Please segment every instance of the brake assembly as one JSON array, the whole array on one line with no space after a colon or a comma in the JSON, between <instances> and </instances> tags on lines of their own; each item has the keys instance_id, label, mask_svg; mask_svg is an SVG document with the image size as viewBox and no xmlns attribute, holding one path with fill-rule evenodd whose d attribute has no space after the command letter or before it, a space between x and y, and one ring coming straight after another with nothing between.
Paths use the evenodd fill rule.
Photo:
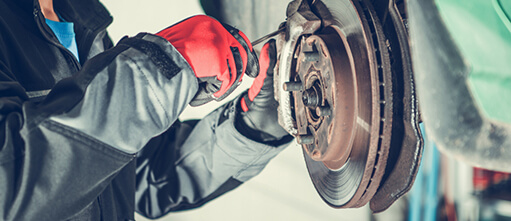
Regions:
<instances>
[{"instance_id":1,"label":"brake assembly","mask_svg":"<svg viewBox=\"0 0 511 221\"><path fill-rule=\"evenodd\" d=\"M397 3L393 0L381 1L357 0L295 0L288 5L286 22L281 25L281 31L277 36L278 60L274 82L276 99L279 103L279 122L297 141L302 147L309 174L318 193L328 205L338 208L351 208L360 207L370 202L371 209L376 212L383 211L410 189L418 169L422 150L422 141L418 125L418 110L411 68L410 55L405 22L399 9L401 2Z\"/></svg>"}]
</instances>

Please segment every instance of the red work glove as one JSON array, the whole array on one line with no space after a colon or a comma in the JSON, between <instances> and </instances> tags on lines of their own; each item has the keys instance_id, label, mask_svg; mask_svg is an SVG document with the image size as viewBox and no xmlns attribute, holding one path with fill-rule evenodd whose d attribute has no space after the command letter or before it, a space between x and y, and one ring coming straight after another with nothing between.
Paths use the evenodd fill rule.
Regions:
<instances>
[{"instance_id":1,"label":"red work glove","mask_svg":"<svg viewBox=\"0 0 511 221\"><path fill-rule=\"evenodd\" d=\"M203 15L199 15L184 20L170 27L163 30L156 34L166 39L177 49L190 65L199 81L199 90L189 105L196 106L204 104L212 100L221 100L227 96L238 86L242 79L243 73L247 73L250 77L256 77L258 72L257 58L247 37L240 31L228 25L222 24L213 18Z\"/></svg>"},{"instance_id":2,"label":"red work glove","mask_svg":"<svg viewBox=\"0 0 511 221\"><path fill-rule=\"evenodd\" d=\"M237 123L238 130L244 135L257 141L271 144L280 145L280 142L287 142L292 138L278 123L278 115L277 110L278 104L274 97L273 76L276 60L276 51L275 40L270 40L262 47L259 59L259 64L260 70L252 85L249 89L247 94L244 95L240 101L240 104L243 111L241 114L242 118L242 122ZM288 139L282 139L287 136Z\"/></svg>"}]
</instances>

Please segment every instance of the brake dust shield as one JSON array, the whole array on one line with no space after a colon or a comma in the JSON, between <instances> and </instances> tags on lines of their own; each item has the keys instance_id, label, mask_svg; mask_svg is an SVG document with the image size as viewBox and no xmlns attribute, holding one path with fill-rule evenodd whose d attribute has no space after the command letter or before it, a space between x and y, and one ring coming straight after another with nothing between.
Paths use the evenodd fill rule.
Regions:
<instances>
[{"instance_id":1,"label":"brake dust shield","mask_svg":"<svg viewBox=\"0 0 511 221\"><path fill-rule=\"evenodd\" d=\"M347 0L325 0L307 1L291 1L287 13L286 32L278 37L279 59L275 80L276 98L279 102L279 123L289 132L295 136L303 148L304 156L310 176L318 193L328 205L338 208L349 208L360 207L371 201L371 209L376 212L383 211L408 190L412 184L418 168L422 147L422 142L418 128L418 119L413 80L410 66L406 32L395 4L392 0L382 8L389 16L381 23L377 12L369 1Z\"/></svg>"}]
</instances>

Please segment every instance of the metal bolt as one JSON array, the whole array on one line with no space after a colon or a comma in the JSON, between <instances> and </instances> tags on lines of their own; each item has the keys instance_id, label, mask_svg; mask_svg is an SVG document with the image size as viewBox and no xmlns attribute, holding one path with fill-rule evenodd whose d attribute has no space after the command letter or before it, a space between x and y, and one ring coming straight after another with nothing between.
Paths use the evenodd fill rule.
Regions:
<instances>
[{"instance_id":1,"label":"metal bolt","mask_svg":"<svg viewBox=\"0 0 511 221\"><path fill-rule=\"evenodd\" d=\"M309 107L315 107L319 106L320 100L320 96L319 98L317 91L313 88L311 88L307 90L302 94L302 100L304 104L305 105Z\"/></svg>"},{"instance_id":2,"label":"metal bolt","mask_svg":"<svg viewBox=\"0 0 511 221\"><path fill-rule=\"evenodd\" d=\"M316 108L316 112L318 115L319 116L326 117L324 116L329 116L333 113L332 112L331 108L327 106L322 106L324 107L318 107Z\"/></svg>"},{"instance_id":3,"label":"metal bolt","mask_svg":"<svg viewBox=\"0 0 511 221\"><path fill-rule=\"evenodd\" d=\"M301 82L285 82L283 85L284 92L285 91L289 91L287 92L294 91L301 91L303 90L303 86Z\"/></svg>"},{"instance_id":4,"label":"metal bolt","mask_svg":"<svg viewBox=\"0 0 511 221\"><path fill-rule=\"evenodd\" d=\"M317 52L305 52L303 53L304 55L304 61L309 62L315 62L319 61L320 57L320 54Z\"/></svg>"},{"instance_id":5,"label":"metal bolt","mask_svg":"<svg viewBox=\"0 0 511 221\"><path fill-rule=\"evenodd\" d=\"M313 144L315 139L314 136L310 135L300 135L296 137L298 138L297 139L298 143L304 145L304 144L307 145Z\"/></svg>"}]
</instances>

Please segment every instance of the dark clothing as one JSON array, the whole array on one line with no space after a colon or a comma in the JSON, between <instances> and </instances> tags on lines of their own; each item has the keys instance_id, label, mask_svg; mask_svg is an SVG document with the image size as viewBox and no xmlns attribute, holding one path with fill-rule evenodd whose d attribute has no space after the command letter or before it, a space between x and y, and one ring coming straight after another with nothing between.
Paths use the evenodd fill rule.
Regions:
<instances>
[{"instance_id":1,"label":"dark clothing","mask_svg":"<svg viewBox=\"0 0 511 221\"><path fill-rule=\"evenodd\" d=\"M140 34L132 38L125 38L114 47L105 29L113 21L107 10L96 0L54 0L55 10L66 20L74 23L81 64L61 45L45 22L36 0L0 0L0 220L134 220L134 210L147 217L157 218L173 211L195 208L234 188L259 173L272 158L283 149L257 143L241 135L234 126L238 111L234 101L218 109L200 121L180 122L176 119L197 92L197 81L190 67L178 52L165 40L152 34Z\"/></svg>"}]
</instances>

